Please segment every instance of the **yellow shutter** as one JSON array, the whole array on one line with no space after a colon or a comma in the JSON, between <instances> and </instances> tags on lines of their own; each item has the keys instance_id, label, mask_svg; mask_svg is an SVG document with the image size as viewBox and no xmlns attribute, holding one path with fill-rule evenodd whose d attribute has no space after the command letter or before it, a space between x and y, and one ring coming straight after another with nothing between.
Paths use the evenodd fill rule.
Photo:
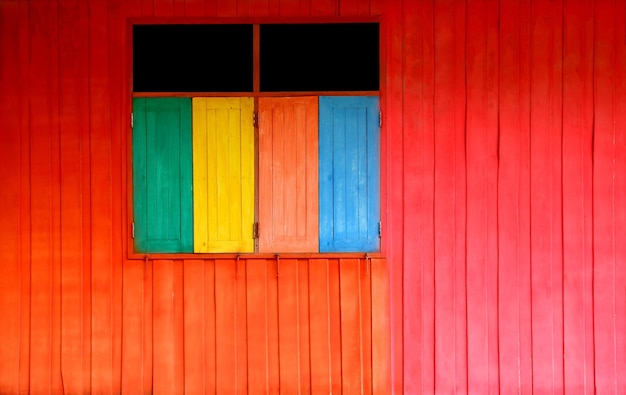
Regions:
<instances>
[{"instance_id":1,"label":"yellow shutter","mask_svg":"<svg viewBox=\"0 0 626 395\"><path fill-rule=\"evenodd\" d=\"M193 98L193 172L194 204L194 252L254 252L253 228L254 216L254 130L252 121L254 105L252 98Z\"/></svg>"}]
</instances>

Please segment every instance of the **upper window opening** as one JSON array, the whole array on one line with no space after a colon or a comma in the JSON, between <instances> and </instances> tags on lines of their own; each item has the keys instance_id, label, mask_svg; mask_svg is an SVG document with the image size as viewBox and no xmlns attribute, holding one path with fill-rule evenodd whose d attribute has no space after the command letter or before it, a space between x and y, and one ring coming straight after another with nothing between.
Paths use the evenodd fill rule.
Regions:
<instances>
[{"instance_id":1,"label":"upper window opening","mask_svg":"<svg viewBox=\"0 0 626 395\"><path fill-rule=\"evenodd\" d=\"M253 87L253 32L252 25L236 24L189 25L161 24L159 25L134 25L133 30L133 91L138 92L250 92Z\"/></svg>"},{"instance_id":2,"label":"upper window opening","mask_svg":"<svg viewBox=\"0 0 626 395\"><path fill-rule=\"evenodd\" d=\"M271 92L282 91L374 91L379 90L379 25L375 23L335 23L333 24L269 24L260 26L260 81L261 91Z\"/></svg>"}]
</instances>

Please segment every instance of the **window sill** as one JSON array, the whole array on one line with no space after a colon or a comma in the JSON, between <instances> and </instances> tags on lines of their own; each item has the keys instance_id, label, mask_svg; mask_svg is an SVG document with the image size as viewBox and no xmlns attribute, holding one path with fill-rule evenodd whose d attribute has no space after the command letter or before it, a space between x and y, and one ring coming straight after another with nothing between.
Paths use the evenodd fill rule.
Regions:
<instances>
[{"instance_id":1,"label":"window sill","mask_svg":"<svg viewBox=\"0 0 626 395\"><path fill-rule=\"evenodd\" d=\"M288 253L179 253L151 253L147 254L143 253L129 253L128 260L195 260L238 259L254 260L267 259L347 259L370 258L378 259L384 257L382 253L378 252L367 253L363 252L305 253Z\"/></svg>"}]
</instances>

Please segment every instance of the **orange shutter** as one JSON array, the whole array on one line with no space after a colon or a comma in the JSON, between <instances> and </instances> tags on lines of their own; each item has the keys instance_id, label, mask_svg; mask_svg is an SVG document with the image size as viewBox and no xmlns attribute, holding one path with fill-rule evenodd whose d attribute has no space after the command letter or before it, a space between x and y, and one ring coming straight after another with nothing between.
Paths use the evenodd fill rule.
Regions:
<instances>
[{"instance_id":1,"label":"orange shutter","mask_svg":"<svg viewBox=\"0 0 626 395\"><path fill-rule=\"evenodd\" d=\"M300 97L296 98L259 98L259 252L318 252L318 156L317 131L318 105L316 97Z\"/></svg>"}]
</instances>

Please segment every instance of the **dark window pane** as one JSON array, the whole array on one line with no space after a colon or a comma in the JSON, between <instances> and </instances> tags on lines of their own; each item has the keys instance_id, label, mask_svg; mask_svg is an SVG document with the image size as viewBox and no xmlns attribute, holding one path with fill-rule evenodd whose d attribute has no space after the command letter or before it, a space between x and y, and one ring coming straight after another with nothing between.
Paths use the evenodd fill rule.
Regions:
<instances>
[{"instance_id":1,"label":"dark window pane","mask_svg":"<svg viewBox=\"0 0 626 395\"><path fill-rule=\"evenodd\" d=\"M192 25L135 25L133 29L133 91L138 92L242 92L252 91L253 66L252 25L233 25L229 24L207 25Z\"/></svg>"},{"instance_id":2,"label":"dark window pane","mask_svg":"<svg viewBox=\"0 0 626 395\"><path fill-rule=\"evenodd\" d=\"M354 91L379 90L379 25L375 23L343 23L339 24L283 24L261 25L260 32L260 79L262 91Z\"/></svg>"}]
</instances>

